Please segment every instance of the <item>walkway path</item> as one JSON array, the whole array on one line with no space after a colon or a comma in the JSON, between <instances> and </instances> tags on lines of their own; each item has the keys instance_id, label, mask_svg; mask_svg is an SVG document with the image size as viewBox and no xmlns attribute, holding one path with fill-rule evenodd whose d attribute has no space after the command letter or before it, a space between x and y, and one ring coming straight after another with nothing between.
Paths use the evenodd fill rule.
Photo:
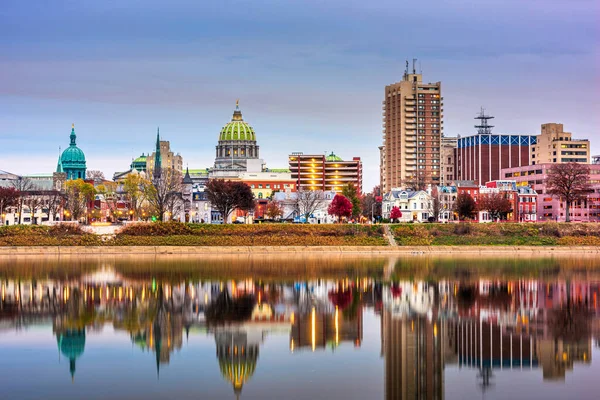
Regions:
<instances>
[{"instance_id":1,"label":"walkway path","mask_svg":"<svg viewBox=\"0 0 600 400\"><path fill-rule=\"evenodd\" d=\"M396 247L397 245L397 244L391 231L389 225L384 225L384 230L386 238L387 238L390 245L391 246Z\"/></svg>"}]
</instances>

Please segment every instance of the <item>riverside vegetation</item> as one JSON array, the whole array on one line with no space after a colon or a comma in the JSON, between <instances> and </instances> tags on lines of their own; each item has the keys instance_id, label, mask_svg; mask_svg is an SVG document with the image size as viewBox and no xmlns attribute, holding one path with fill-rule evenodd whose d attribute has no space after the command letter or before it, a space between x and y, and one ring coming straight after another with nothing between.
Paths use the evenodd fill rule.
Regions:
<instances>
[{"instance_id":1,"label":"riverside vegetation","mask_svg":"<svg viewBox=\"0 0 600 400\"><path fill-rule=\"evenodd\" d=\"M18 225L0 228L0 246L388 246L382 225L354 225L350 224L318 225L268 224L252 225L214 225L167 222L163 223L143 223L127 225L115 235L103 237L88 232L75 225L38 226ZM476 224L463 223L459 224L399 224L389 225L398 246L600 246L600 224L586 223L502 223Z\"/></svg>"}]
</instances>

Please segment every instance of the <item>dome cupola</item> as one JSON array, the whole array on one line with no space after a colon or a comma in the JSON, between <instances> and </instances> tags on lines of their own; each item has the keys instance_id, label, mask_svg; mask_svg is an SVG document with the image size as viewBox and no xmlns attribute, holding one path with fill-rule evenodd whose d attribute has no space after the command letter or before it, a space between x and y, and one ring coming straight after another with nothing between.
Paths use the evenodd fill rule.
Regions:
<instances>
[{"instance_id":1,"label":"dome cupola","mask_svg":"<svg viewBox=\"0 0 600 400\"><path fill-rule=\"evenodd\" d=\"M73 123L70 138L70 146L64 150L60 158L61 168L67 176L67 180L78 179L85 179L86 167L86 160L83 151L77 147L76 140L76 135L74 129L74 125Z\"/></svg>"}]
</instances>

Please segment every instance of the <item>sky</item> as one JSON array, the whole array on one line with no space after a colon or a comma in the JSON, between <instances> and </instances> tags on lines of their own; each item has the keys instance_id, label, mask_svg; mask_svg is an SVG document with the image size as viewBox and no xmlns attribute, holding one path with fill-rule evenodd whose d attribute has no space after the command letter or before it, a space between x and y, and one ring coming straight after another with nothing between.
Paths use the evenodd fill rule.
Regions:
<instances>
[{"instance_id":1,"label":"sky","mask_svg":"<svg viewBox=\"0 0 600 400\"><path fill-rule=\"evenodd\" d=\"M476 114L482 106L494 117L495 133L539 134L541 123L559 122L577 138L590 138L593 152L600 154L600 27L600 2L593 0L424 0L412 2L393 0L168 0L3 0L0 10L0 169L19 174L49 173L55 170L60 147L68 147L71 124L75 124L79 147L85 152L88 169L102 170L109 179L115 171L127 171L132 158L153 151L158 125L162 136L191 169L213 166L219 130L230 120L237 98L245 120L255 128L262 157L270 168L287 167L287 157L292 151L316 154L332 151L346 160L359 155L363 161L365 192L378 183L382 123L381 106L385 85L401 80L406 60L417 58L425 82L441 81L444 100L444 135L473 135Z\"/></svg>"}]
</instances>

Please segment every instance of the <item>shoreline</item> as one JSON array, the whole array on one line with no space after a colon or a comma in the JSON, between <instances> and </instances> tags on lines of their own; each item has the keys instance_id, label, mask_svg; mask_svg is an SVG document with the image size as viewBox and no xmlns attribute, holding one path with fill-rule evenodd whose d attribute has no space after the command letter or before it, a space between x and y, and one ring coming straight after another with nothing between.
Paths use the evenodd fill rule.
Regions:
<instances>
[{"instance_id":1,"label":"shoreline","mask_svg":"<svg viewBox=\"0 0 600 400\"><path fill-rule=\"evenodd\" d=\"M324 253L329 254L397 255L482 255L486 254L507 256L530 255L546 256L556 254L572 255L577 254L600 254L600 246L470 246L465 246L302 246L10 246L0 247L0 256L40 256L63 255L163 255L220 255L243 254L309 254L313 256Z\"/></svg>"}]
</instances>

